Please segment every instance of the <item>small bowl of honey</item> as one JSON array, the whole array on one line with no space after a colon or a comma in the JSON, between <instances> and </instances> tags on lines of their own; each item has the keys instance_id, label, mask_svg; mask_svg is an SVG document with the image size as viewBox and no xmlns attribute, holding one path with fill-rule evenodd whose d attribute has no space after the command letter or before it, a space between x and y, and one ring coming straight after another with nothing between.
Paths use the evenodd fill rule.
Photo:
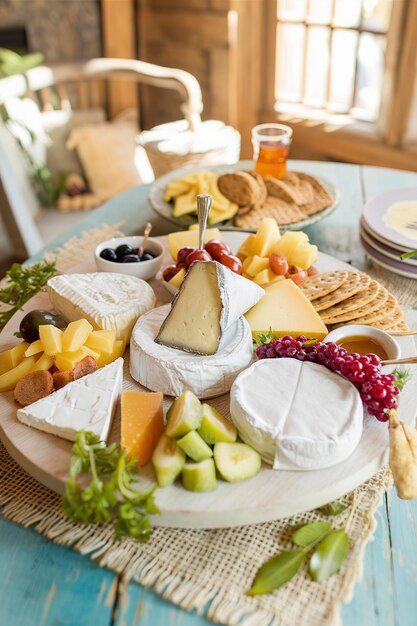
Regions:
<instances>
[{"instance_id":1,"label":"small bowl of honey","mask_svg":"<svg viewBox=\"0 0 417 626\"><path fill-rule=\"evenodd\" d=\"M397 341L385 331L366 325L355 325L353 324L340 327L330 332L324 339L325 342L333 342L342 347L351 353L357 353L361 355L372 353L377 355L383 360L399 359L401 355L401 350Z\"/></svg>"}]
</instances>

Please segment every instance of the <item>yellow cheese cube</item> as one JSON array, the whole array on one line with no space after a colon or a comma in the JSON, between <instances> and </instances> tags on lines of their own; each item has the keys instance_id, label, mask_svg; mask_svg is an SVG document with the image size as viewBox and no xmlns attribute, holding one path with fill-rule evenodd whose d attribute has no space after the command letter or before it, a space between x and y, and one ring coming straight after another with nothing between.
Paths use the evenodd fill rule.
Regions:
<instances>
[{"instance_id":1,"label":"yellow cheese cube","mask_svg":"<svg viewBox=\"0 0 417 626\"><path fill-rule=\"evenodd\" d=\"M101 352L88 347L89 346L82 346L79 351L83 353L84 355L83 359L86 356L92 356L97 362L99 358L101 353Z\"/></svg>"},{"instance_id":2,"label":"yellow cheese cube","mask_svg":"<svg viewBox=\"0 0 417 626\"><path fill-rule=\"evenodd\" d=\"M301 231L286 231L282 237L271 249L271 253L276 253L288 259L291 253L299 244L304 243L308 243L308 238L307 234Z\"/></svg>"},{"instance_id":3,"label":"yellow cheese cube","mask_svg":"<svg viewBox=\"0 0 417 626\"><path fill-rule=\"evenodd\" d=\"M191 226L189 230L171 233L168 236L168 246L172 257L176 262L179 249L190 246L198 249L199 241L198 224L195 229ZM218 239L223 241L223 238L219 229L216 228L206 229L205 238L205 242L206 242L212 239Z\"/></svg>"},{"instance_id":4,"label":"yellow cheese cube","mask_svg":"<svg viewBox=\"0 0 417 626\"><path fill-rule=\"evenodd\" d=\"M0 375L12 369L13 367L12 357L11 350L7 350L0 353Z\"/></svg>"},{"instance_id":5,"label":"yellow cheese cube","mask_svg":"<svg viewBox=\"0 0 417 626\"><path fill-rule=\"evenodd\" d=\"M317 261L318 255L318 250L317 246L305 242L299 244L292 250L287 258L288 263L296 266L304 270L308 269L310 267Z\"/></svg>"},{"instance_id":6,"label":"yellow cheese cube","mask_svg":"<svg viewBox=\"0 0 417 626\"><path fill-rule=\"evenodd\" d=\"M116 340L114 343L114 347L112 351L107 353L108 352L101 352L99 359L97 360L97 364L99 368L103 367L108 364L112 362L123 355L125 348L125 342L122 340Z\"/></svg>"},{"instance_id":7,"label":"yellow cheese cube","mask_svg":"<svg viewBox=\"0 0 417 626\"><path fill-rule=\"evenodd\" d=\"M39 338L39 340L32 342L26 350L24 354L27 357L43 352L43 348L41 340Z\"/></svg>"},{"instance_id":8,"label":"yellow cheese cube","mask_svg":"<svg viewBox=\"0 0 417 626\"><path fill-rule=\"evenodd\" d=\"M62 338L62 352L76 352L86 341L93 329L93 326L85 319L80 319L76 321L70 322L64 332Z\"/></svg>"},{"instance_id":9,"label":"yellow cheese cube","mask_svg":"<svg viewBox=\"0 0 417 626\"><path fill-rule=\"evenodd\" d=\"M76 364L80 362L86 356L86 352L81 349L75 352L61 352L55 356L55 364L60 371L72 370Z\"/></svg>"},{"instance_id":10,"label":"yellow cheese cube","mask_svg":"<svg viewBox=\"0 0 417 626\"><path fill-rule=\"evenodd\" d=\"M252 257L248 257L243 264L243 269L244 267L245 272L251 276L255 276L264 270L267 270L269 267L269 257L263 257L256 255ZM250 263L245 262L250 258Z\"/></svg>"},{"instance_id":11,"label":"yellow cheese cube","mask_svg":"<svg viewBox=\"0 0 417 626\"><path fill-rule=\"evenodd\" d=\"M18 381L31 371L31 369L35 362L35 357L31 356L23 359L17 366L10 370L0 376L0 392L4 392L12 390L16 385Z\"/></svg>"},{"instance_id":12,"label":"yellow cheese cube","mask_svg":"<svg viewBox=\"0 0 417 626\"><path fill-rule=\"evenodd\" d=\"M99 352L111 352L113 348L116 337L116 330L96 330L92 331L85 343L85 346L90 348Z\"/></svg>"},{"instance_id":13,"label":"yellow cheese cube","mask_svg":"<svg viewBox=\"0 0 417 626\"><path fill-rule=\"evenodd\" d=\"M280 234L278 224L274 218L263 218L254 239L251 244L252 249L254 254L264 257L269 256L272 248L280 240Z\"/></svg>"},{"instance_id":14,"label":"yellow cheese cube","mask_svg":"<svg viewBox=\"0 0 417 626\"><path fill-rule=\"evenodd\" d=\"M173 285L174 287L179 288L186 274L186 270L183 268L177 272L169 282L169 284Z\"/></svg>"},{"instance_id":15,"label":"yellow cheese cube","mask_svg":"<svg viewBox=\"0 0 417 626\"><path fill-rule=\"evenodd\" d=\"M263 286L277 282L281 280L285 280L285 276L276 275L270 268L266 268L254 276L252 280L259 285Z\"/></svg>"},{"instance_id":16,"label":"yellow cheese cube","mask_svg":"<svg viewBox=\"0 0 417 626\"><path fill-rule=\"evenodd\" d=\"M36 361L30 371L32 372L35 371L42 371L49 370L52 366L54 363L54 357L47 355L44 352Z\"/></svg>"},{"instance_id":17,"label":"yellow cheese cube","mask_svg":"<svg viewBox=\"0 0 417 626\"><path fill-rule=\"evenodd\" d=\"M63 331L59 329L52 325L39 325L39 331L40 339L42 343L45 354L52 356L61 352L62 352L62 341Z\"/></svg>"},{"instance_id":18,"label":"yellow cheese cube","mask_svg":"<svg viewBox=\"0 0 417 626\"><path fill-rule=\"evenodd\" d=\"M327 335L328 330L310 302L302 292L291 279L286 279L265 287L265 294L261 300L245 314L255 340L262 333L267 333L271 327L275 337L289 335L295 337L300 335L321 340Z\"/></svg>"},{"instance_id":19,"label":"yellow cheese cube","mask_svg":"<svg viewBox=\"0 0 417 626\"><path fill-rule=\"evenodd\" d=\"M239 248L237 252L236 256L242 260L244 260L246 257L251 256L254 254L252 247L253 244L255 239L255 235L251 233L244 241Z\"/></svg>"},{"instance_id":20,"label":"yellow cheese cube","mask_svg":"<svg viewBox=\"0 0 417 626\"><path fill-rule=\"evenodd\" d=\"M213 207L210 209L208 217L208 224L215 224L219 222L228 220L235 216L239 208L237 204L230 202L230 203L227 209L217 209Z\"/></svg>"},{"instance_id":21,"label":"yellow cheese cube","mask_svg":"<svg viewBox=\"0 0 417 626\"><path fill-rule=\"evenodd\" d=\"M29 346L29 342L21 342L15 346L10 350L11 354L12 366L13 368L17 366L24 359L25 353Z\"/></svg>"},{"instance_id":22,"label":"yellow cheese cube","mask_svg":"<svg viewBox=\"0 0 417 626\"><path fill-rule=\"evenodd\" d=\"M173 214L174 217L181 217L197 210L196 199L196 192L195 188L191 188L188 192L182 194L176 197L174 201Z\"/></svg>"}]
</instances>

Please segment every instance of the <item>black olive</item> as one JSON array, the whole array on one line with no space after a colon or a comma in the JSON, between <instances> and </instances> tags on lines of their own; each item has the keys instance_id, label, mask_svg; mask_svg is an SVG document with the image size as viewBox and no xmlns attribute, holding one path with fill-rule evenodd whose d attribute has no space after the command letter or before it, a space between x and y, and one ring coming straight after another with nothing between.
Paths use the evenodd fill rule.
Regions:
<instances>
[{"instance_id":1,"label":"black olive","mask_svg":"<svg viewBox=\"0 0 417 626\"><path fill-rule=\"evenodd\" d=\"M140 262L141 260L139 256L134 254L127 254L119 261L122 263L133 263Z\"/></svg>"},{"instance_id":2,"label":"black olive","mask_svg":"<svg viewBox=\"0 0 417 626\"><path fill-rule=\"evenodd\" d=\"M100 257L108 261L115 262L119 261L115 250L111 248L104 248L100 253Z\"/></svg>"},{"instance_id":3,"label":"black olive","mask_svg":"<svg viewBox=\"0 0 417 626\"><path fill-rule=\"evenodd\" d=\"M58 328L63 329L67 328L68 322L60 316L45 310L32 310L22 318L19 328L20 334L23 340L31 343L39 339L39 326L50 324Z\"/></svg>"},{"instance_id":4,"label":"black olive","mask_svg":"<svg viewBox=\"0 0 417 626\"><path fill-rule=\"evenodd\" d=\"M133 247L127 244L120 244L115 251L118 259L120 262L122 258L127 255L134 254L134 251Z\"/></svg>"},{"instance_id":5,"label":"black olive","mask_svg":"<svg viewBox=\"0 0 417 626\"><path fill-rule=\"evenodd\" d=\"M155 257L152 253L148 252L144 252L141 259L143 261L151 260L155 258Z\"/></svg>"}]
</instances>

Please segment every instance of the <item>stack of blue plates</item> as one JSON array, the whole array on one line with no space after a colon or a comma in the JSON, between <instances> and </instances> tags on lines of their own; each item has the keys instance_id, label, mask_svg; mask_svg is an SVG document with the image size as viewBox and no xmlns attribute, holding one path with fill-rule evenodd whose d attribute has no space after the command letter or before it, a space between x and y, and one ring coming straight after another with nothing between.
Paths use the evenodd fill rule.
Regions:
<instances>
[{"instance_id":1,"label":"stack of blue plates","mask_svg":"<svg viewBox=\"0 0 417 626\"><path fill-rule=\"evenodd\" d=\"M417 255L402 260L400 255L417 249L417 188L394 189L371 199L364 207L360 223L360 239L368 257L378 265L403 276L417 279Z\"/></svg>"}]
</instances>

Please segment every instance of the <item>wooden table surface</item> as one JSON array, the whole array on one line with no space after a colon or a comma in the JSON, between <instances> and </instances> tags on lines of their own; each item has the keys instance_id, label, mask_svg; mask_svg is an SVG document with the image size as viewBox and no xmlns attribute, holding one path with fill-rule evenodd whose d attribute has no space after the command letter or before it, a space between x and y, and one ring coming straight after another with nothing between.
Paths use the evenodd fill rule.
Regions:
<instances>
[{"instance_id":1,"label":"wooden table surface","mask_svg":"<svg viewBox=\"0 0 417 626\"><path fill-rule=\"evenodd\" d=\"M209 622L194 613L187 613L160 599L150 590L133 583L124 588L118 576L112 572L98 567L91 560L70 549L53 544L29 528L25 529L5 520L0 515L0 626L50 625L123 626L129 625L152 626L202 626ZM376 516L378 525L373 541L366 546L362 580L355 588L352 600L342 608L344 626L417 626L417 502L400 501L393 490L384 497ZM358 220L364 202L376 194L393 188L417 186L417 174L380 168L333 163L293 161L290 167L319 175L329 180L341 191L341 201L334 213L317 224L306 228L311 240L323 251L360 268L366 268L364 255L359 243ZM122 229L127 234L139 233L150 218L154 222L154 234L165 234L175 229L167 222L157 217L147 203L148 186L144 185L120 195L92 213L76 227L52 243L47 249L56 248L70 237L92 227L124 221Z\"/></svg>"}]
</instances>

